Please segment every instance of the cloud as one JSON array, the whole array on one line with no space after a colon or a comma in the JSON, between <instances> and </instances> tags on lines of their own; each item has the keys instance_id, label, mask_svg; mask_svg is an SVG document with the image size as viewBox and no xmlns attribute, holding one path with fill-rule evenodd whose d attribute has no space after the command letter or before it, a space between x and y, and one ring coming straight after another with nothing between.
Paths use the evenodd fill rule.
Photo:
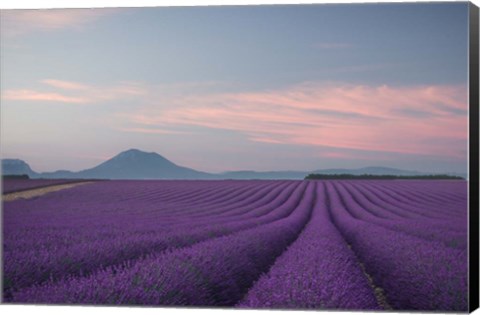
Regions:
<instances>
[{"instance_id":1,"label":"cloud","mask_svg":"<svg viewBox=\"0 0 480 315\"><path fill-rule=\"evenodd\" d=\"M95 9L47 9L25 10L2 10L1 15L1 36L13 37L27 34L35 32L40 32L57 31L66 29L73 30L80 30L90 25L102 17L117 11L116 9Z\"/></svg>"},{"instance_id":2,"label":"cloud","mask_svg":"<svg viewBox=\"0 0 480 315\"><path fill-rule=\"evenodd\" d=\"M248 139L252 140L250 141L259 142L275 144L280 144L283 142L280 140L270 138L262 137L252 137Z\"/></svg>"},{"instance_id":3,"label":"cloud","mask_svg":"<svg viewBox=\"0 0 480 315\"><path fill-rule=\"evenodd\" d=\"M71 103L78 104L87 103L88 101L87 99L79 97L73 97L67 96L57 93L40 92L31 90L21 90L6 90L2 95L2 100L19 101L37 101L46 102L44 101L52 102Z\"/></svg>"},{"instance_id":4,"label":"cloud","mask_svg":"<svg viewBox=\"0 0 480 315\"><path fill-rule=\"evenodd\" d=\"M342 84L330 84L308 82L282 89L248 93L214 93L205 95L184 95L172 98L161 98L132 115L130 122L138 126L146 125L151 126L160 125L165 129L181 126L199 126L221 130L235 131L242 134L251 141L264 143L301 145L408 154L446 156L454 158L463 158L462 149L467 143L467 89L462 86L434 85L401 87ZM416 112L423 113L415 116Z\"/></svg>"},{"instance_id":5,"label":"cloud","mask_svg":"<svg viewBox=\"0 0 480 315\"><path fill-rule=\"evenodd\" d=\"M88 85L83 83L53 79L46 79L39 81L47 87L41 90L23 89L19 89L5 90L1 96L3 100L14 101L47 102L54 102L78 104L99 103L115 100L121 100L129 98L136 98L144 95L148 92L142 84L134 82L121 82L111 86L97 86Z\"/></svg>"},{"instance_id":6,"label":"cloud","mask_svg":"<svg viewBox=\"0 0 480 315\"><path fill-rule=\"evenodd\" d=\"M69 81L65 81L52 79L46 79L41 81L41 82L51 86L54 87L62 89L71 90L85 90L89 88L89 87L83 84L78 83Z\"/></svg>"},{"instance_id":7,"label":"cloud","mask_svg":"<svg viewBox=\"0 0 480 315\"><path fill-rule=\"evenodd\" d=\"M111 102L127 101L136 105L126 110L124 105L108 119L110 128L124 132L158 135L186 134L199 127L215 130L235 132L243 136L245 140L266 145L294 145L329 148L331 152L343 149L371 152L434 156L455 159L464 159L467 145L468 124L467 105L467 90L465 86L443 85L394 86L382 85L375 86L333 83L306 82L284 88L252 92L220 93L216 84L200 84L149 85L138 82L120 82L106 86L49 78L41 81L43 89L5 90L1 99L12 101L53 102L80 104L102 104Z\"/></svg>"}]
</instances>

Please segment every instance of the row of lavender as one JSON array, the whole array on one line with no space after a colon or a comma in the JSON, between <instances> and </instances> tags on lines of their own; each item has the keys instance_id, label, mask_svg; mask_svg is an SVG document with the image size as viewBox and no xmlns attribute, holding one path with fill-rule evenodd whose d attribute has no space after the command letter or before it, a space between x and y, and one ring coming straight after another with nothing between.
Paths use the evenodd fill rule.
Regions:
<instances>
[{"instance_id":1,"label":"row of lavender","mask_svg":"<svg viewBox=\"0 0 480 315\"><path fill-rule=\"evenodd\" d=\"M117 264L144 256L150 253L189 245L209 238L227 234L287 215L300 199L304 188L300 183L283 182L279 183L260 182L244 183L205 182L201 184L193 182L157 182L155 186L148 182L101 182L47 195L34 201L22 200L7 203L5 209L4 243L5 277L4 286L7 292L48 280L56 280L68 275L85 275L97 269Z\"/></svg>"},{"instance_id":2,"label":"row of lavender","mask_svg":"<svg viewBox=\"0 0 480 315\"><path fill-rule=\"evenodd\" d=\"M333 181L327 182L271 181L166 181L151 182L113 181L100 182L46 195L35 200L21 200L5 203L4 220L4 296L7 301L27 303L52 303L233 306L263 308L382 309L467 310L467 203L466 183L462 181Z\"/></svg>"},{"instance_id":3,"label":"row of lavender","mask_svg":"<svg viewBox=\"0 0 480 315\"><path fill-rule=\"evenodd\" d=\"M456 310L467 310L467 283L466 216L467 212L465 182L451 182L447 185L439 182L410 182L404 186L401 182L346 182L329 182L318 186L324 191L325 201L318 211L318 218L314 217L297 241L277 260L275 264L256 284L238 305L242 307L279 307L283 308L310 307L343 308L368 308L366 293L354 294L365 291L366 286L359 276L353 276L352 260L341 247L346 248L346 242L367 276L378 305L387 309ZM391 198L387 204L383 204L380 197L374 198L372 194L380 189L385 196L393 192L409 193L407 199ZM441 199L443 203L432 203L436 198ZM444 221L437 218L441 213ZM307 252L311 255L301 255Z\"/></svg>"}]
</instances>

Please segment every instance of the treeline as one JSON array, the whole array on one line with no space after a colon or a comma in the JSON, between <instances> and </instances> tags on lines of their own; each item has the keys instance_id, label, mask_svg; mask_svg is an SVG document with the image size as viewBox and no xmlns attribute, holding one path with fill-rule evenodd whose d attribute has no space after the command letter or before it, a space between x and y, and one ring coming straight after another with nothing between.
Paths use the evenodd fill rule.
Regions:
<instances>
[{"instance_id":1,"label":"treeline","mask_svg":"<svg viewBox=\"0 0 480 315\"><path fill-rule=\"evenodd\" d=\"M2 175L2 179L29 179L29 176L27 174L24 174L20 175Z\"/></svg>"},{"instance_id":2,"label":"treeline","mask_svg":"<svg viewBox=\"0 0 480 315\"><path fill-rule=\"evenodd\" d=\"M351 179L370 179L379 180L383 179L387 180L402 179L408 179L431 180L464 180L464 178L459 176L455 176L442 174L430 175L410 175L406 176L390 175L378 175L364 174L360 175L346 174L310 174L305 177L305 179L310 180L325 180L344 179L342 180Z\"/></svg>"}]
</instances>

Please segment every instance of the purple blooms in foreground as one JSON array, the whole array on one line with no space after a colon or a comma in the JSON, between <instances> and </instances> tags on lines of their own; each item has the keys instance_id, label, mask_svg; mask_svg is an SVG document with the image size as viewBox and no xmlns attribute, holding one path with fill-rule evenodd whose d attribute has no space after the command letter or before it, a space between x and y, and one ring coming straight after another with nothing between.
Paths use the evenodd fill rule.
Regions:
<instances>
[{"instance_id":1,"label":"purple blooms in foreground","mask_svg":"<svg viewBox=\"0 0 480 315\"><path fill-rule=\"evenodd\" d=\"M29 200L18 200L4 203L4 256L4 301L16 303L162 305L205 306L234 306L244 308L380 309L467 311L467 190L465 181L398 181L352 180L352 181L113 181L96 182L48 194Z\"/></svg>"}]
</instances>

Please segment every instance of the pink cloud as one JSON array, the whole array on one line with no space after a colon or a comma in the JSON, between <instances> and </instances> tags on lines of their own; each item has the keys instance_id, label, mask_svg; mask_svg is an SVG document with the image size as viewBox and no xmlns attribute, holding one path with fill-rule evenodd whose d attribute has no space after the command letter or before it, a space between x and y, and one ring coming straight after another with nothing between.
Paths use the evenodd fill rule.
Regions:
<instances>
[{"instance_id":1,"label":"pink cloud","mask_svg":"<svg viewBox=\"0 0 480 315\"><path fill-rule=\"evenodd\" d=\"M2 24L1 35L8 37L12 37L40 31L54 31L66 29L80 30L90 25L100 18L116 11L115 9L100 9L43 9L21 10L6 10L2 11Z\"/></svg>"},{"instance_id":2,"label":"pink cloud","mask_svg":"<svg viewBox=\"0 0 480 315\"><path fill-rule=\"evenodd\" d=\"M150 86L136 82L120 82L113 85L101 86L56 79L46 79L42 81L46 88L39 91L25 89L3 91L2 100L43 101L100 104L117 100L133 100L136 105L131 112L116 113L111 127L126 132L157 134L178 134L178 126L197 126L221 130L230 130L244 135L249 141L273 144L316 146L344 149L422 155L432 155L459 159L464 157L467 141L467 89L462 86L439 85L396 87L384 85L377 86L307 82L282 89L239 93L219 93L209 92L210 84L203 89L196 85L194 90L179 85L165 86Z\"/></svg>"},{"instance_id":3,"label":"pink cloud","mask_svg":"<svg viewBox=\"0 0 480 315\"><path fill-rule=\"evenodd\" d=\"M128 98L137 98L147 94L147 88L140 83L132 82L121 82L112 86L96 86L88 85L83 83L53 79L45 79L40 81L49 88L38 90L25 89L5 90L2 94L2 99L12 101L46 101L81 104L88 103L100 103L115 100L122 100ZM68 92L68 96L64 94Z\"/></svg>"},{"instance_id":4,"label":"pink cloud","mask_svg":"<svg viewBox=\"0 0 480 315\"><path fill-rule=\"evenodd\" d=\"M280 140L271 138L261 137L252 137L248 139L252 140L250 141L259 142L275 144L280 144L283 142Z\"/></svg>"},{"instance_id":5,"label":"pink cloud","mask_svg":"<svg viewBox=\"0 0 480 315\"><path fill-rule=\"evenodd\" d=\"M146 95L148 91L147 87L146 87L140 83L134 82L121 82L118 84L113 86L107 87L90 87L89 90L95 93L91 94L96 94L96 98L101 99L114 99L120 96L134 96L132 97Z\"/></svg>"},{"instance_id":6,"label":"pink cloud","mask_svg":"<svg viewBox=\"0 0 480 315\"><path fill-rule=\"evenodd\" d=\"M85 90L89 88L88 86L76 82L66 81L51 79L46 79L41 81L44 83L53 87L62 89L71 90Z\"/></svg>"},{"instance_id":7,"label":"pink cloud","mask_svg":"<svg viewBox=\"0 0 480 315\"><path fill-rule=\"evenodd\" d=\"M46 79L41 81L41 82L50 86L56 88L64 90L79 90L79 93L88 95L88 96L92 101L97 100L106 100L115 99L121 96L129 95L133 96L137 96L146 94L147 92L145 87L139 83L135 82L121 82L113 86L95 86L89 85L82 83L70 81L51 79Z\"/></svg>"},{"instance_id":8,"label":"pink cloud","mask_svg":"<svg viewBox=\"0 0 480 315\"><path fill-rule=\"evenodd\" d=\"M184 96L180 98L160 100L154 107L147 107L133 117L132 121L138 124L155 125L191 125L236 131L244 134L250 141L315 146L426 155L448 156L458 158L462 156L467 137L467 92L465 87L432 85L428 86L393 87L385 85L379 86L371 86L340 84L322 84L309 82L284 89L249 93L236 93ZM161 106L166 101L172 106Z\"/></svg>"},{"instance_id":9,"label":"pink cloud","mask_svg":"<svg viewBox=\"0 0 480 315\"><path fill-rule=\"evenodd\" d=\"M71 103L80 104L88 102L88 100L84 98L78 97L73 97L67 96L57 93L52 93L40 92L29 90L6 90L2 95L2 99L6 100L21 101L45 101L54 102Z\"/></svg>"}]
</instances>

